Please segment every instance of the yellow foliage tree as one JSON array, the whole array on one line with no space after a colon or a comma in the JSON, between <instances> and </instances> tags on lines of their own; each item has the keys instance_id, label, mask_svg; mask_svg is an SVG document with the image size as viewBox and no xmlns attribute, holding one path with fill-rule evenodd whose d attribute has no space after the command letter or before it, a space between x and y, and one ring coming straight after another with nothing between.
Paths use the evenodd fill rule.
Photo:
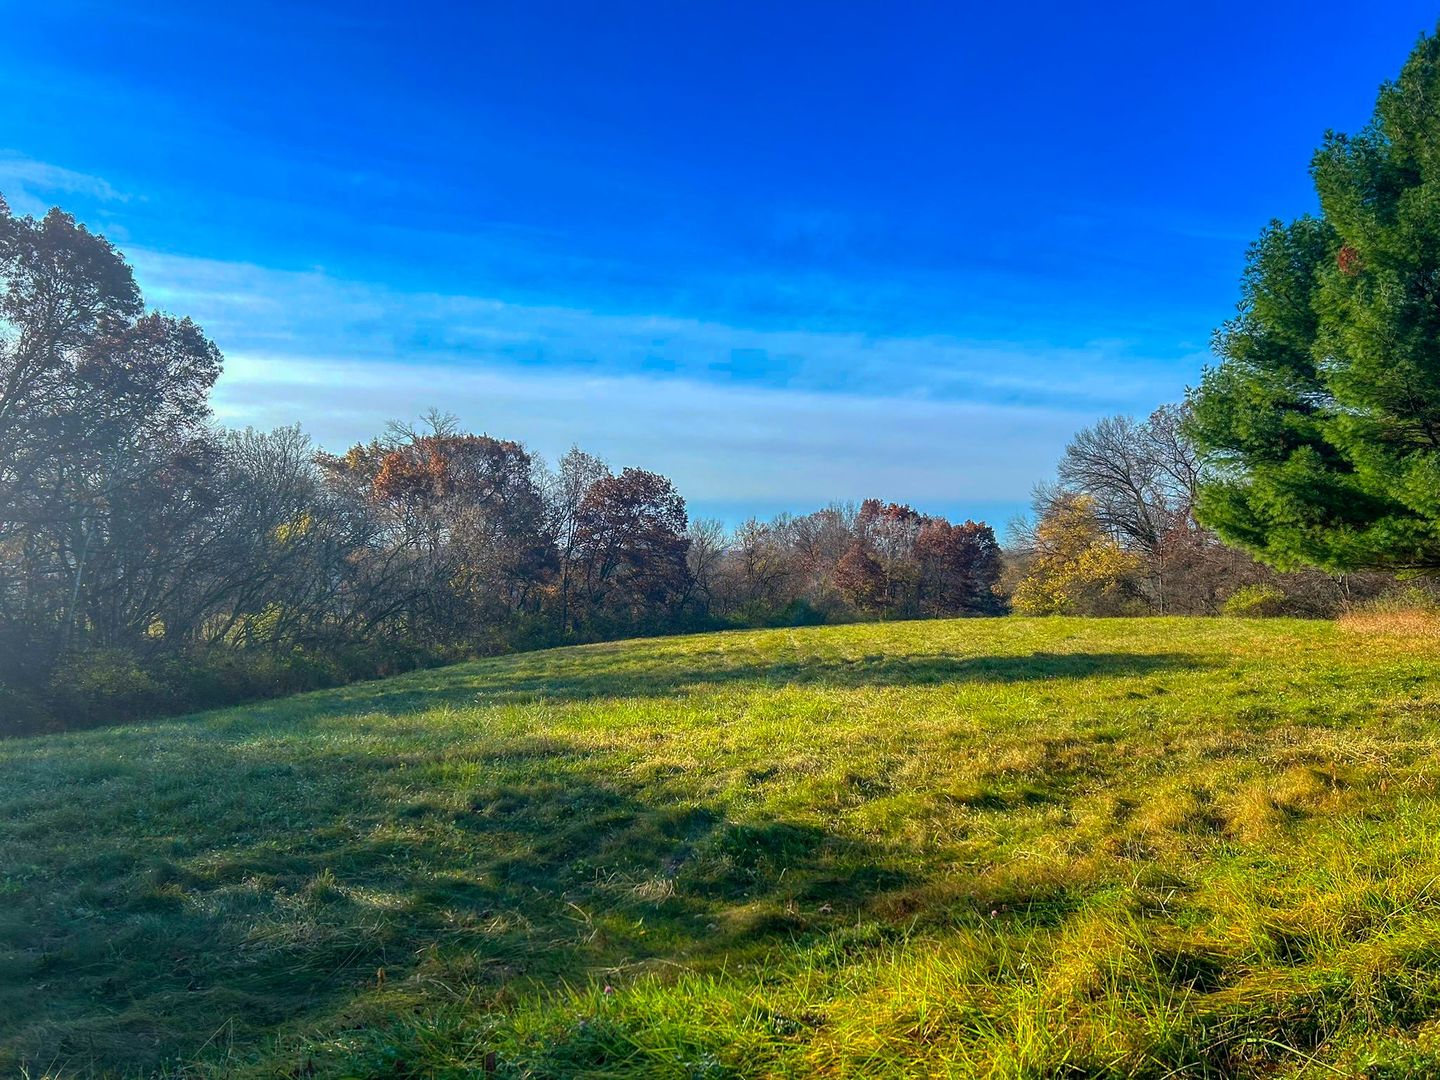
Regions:
<instances>
[{"instance_id":1,"label":"yellow foliage tree","mask_svg":"<svg viewBox=\"0 0 1440 1080\"><path fill-rule=\"evenodd\" d=\"M1127 608L1126 584L1143 569L1141 558L1126 551L1101 528L1093 499L1083 494L1064 494L1051 501L1033 533L1032 545L1022 578L1015 586L1011 600L1015 612L1028 615L1085 614L1118 614Z\"/></svg>"}]
</instances>

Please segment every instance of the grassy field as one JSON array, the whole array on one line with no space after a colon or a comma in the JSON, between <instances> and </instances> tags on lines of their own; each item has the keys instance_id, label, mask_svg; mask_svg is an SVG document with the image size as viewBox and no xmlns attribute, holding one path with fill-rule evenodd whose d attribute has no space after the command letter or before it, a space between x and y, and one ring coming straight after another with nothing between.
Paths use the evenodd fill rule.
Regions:
<instances>
[{"instance_id":1,"label":"grassy field","mask_svg":"<svg viewBox=\"0 0 1440 1080\"><path fill-rule=\"evenodd\" d=\"M0 742L0 1074L348 1077L919 1077L1436 1077L1440 1063L1440 640L1424 623L1332 624L1283 621L1006 619L731 633L557 650L470 664L245 708L122 728Z\"/></svg>"}]
</instances>

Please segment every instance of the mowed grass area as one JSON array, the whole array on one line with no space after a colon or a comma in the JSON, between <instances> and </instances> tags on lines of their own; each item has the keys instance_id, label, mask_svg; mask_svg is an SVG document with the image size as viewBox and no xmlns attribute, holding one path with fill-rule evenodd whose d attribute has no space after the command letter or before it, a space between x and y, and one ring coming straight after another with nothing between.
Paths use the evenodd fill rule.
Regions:
<instances>
[{"instance_id":1,"label":"mowed grass area","mask_svg":"<svg viewBox=\"0 0 1440 1080\"><path fill-rule=\"evenodd\" d=\"M0 1074L348 1077L920 1077L1432 1077L1440 1071L1440 640L1425 621L1353 626L1288 621L999 619L731 633L574 648L503 658L192 718L0 743Z\"/></svg>"}]
</instances>

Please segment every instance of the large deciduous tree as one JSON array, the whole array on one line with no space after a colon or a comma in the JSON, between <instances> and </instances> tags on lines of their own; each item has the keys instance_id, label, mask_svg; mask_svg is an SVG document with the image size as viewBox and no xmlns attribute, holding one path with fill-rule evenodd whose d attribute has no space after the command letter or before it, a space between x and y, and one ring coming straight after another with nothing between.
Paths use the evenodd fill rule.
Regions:
<instances>
[{"instance_id":1,"label":"large deciduous tree","mask_svg":"<svg viewBox=\"0 0 1440 1080\"><path fill-rule=\"evenodd\" d=\"M995 590L1001 572L1001 552L993 530L988 525L967 520L953 525L941 517L927 520L916 536L914 550L919 566L919 593L921 613L927 615L973 614L978 615L999 614L1003 606Z\"/></svg>"},{"instance_id":2,"label":"large deciduous tree","mask_svg":"<svg viewBox=\"0 0 1440 1080\"><path fill-rule=\"evenodd\" d=\"M1190 432L1210 462L1197 505L1197 517L1227 540L1282 568L1308 564L1331 569L1440 569L1440 108L1440 37L1422 39L1396 81L1383 87L1371 123L1357 135L1330 134L1311 164L1322 215L1269 226L1250 251L1239 312L1216 336L1221 365L1208 372L1194 398Z\"/></svg>"},{"instance_id":3,"label":"large deciduous tree","mask_svg":"<svg viewBox=\"0 0 1440 1080\"><path fill-rule=\"evenodd\" d=\"M1093 496L1062 492L1050 501L1024 544L1025 573L1012 592L1012 605L1018 613L1030 615L1071 614L1133 614L1136 607L1134 580L1143 567L1139 557L1125 550L1103 524Z\"/></svg>"},{"instance_id":4,"label":"large deciduous tree","mask_svg":"<svg viewBox=\"0 0 1440 1080\"><path fill-rule=\"evenodd\" d=\"M1142 421L1123 415L1109 416L1078 432L1067 446L1057 468L1058 486L1036 489L1037 511L1044 518L1051 502L1078 494L1088 497L1097 525L1124 549L1142 559L1144 570L1137 583L1156 613L1185 609L1183 591L1172 580L1172 567L1177 563L1194 562L1193 555L1212 543L1212 537L1196 529L1193 514L1198 463L1194 450L1182 433L1186 408L1167 404Z\"/></svg>"},{"instance_id":5,"label":"large deciduous tree","mask_svg":"<svg viewBox=\"0 0 1440 1080\"><path fill-rule=\"evenodd\" d=\"M690 591L688 520L684 501L669 479L644 469L626 468L620 474L601 477L590 486L578 508L575 524L575 558L584 598L593 617L605 623L636 627L653 627L673 616Z\"/></svg>"},{"instance_id":6,"label":"large deciduous tree","mask_svg":"<svg viewBox=\"0 0 1440 1080\"><path fill-rule=\"evenodd\" d=\"M517 612L538 610L542 587L556 567L556 556L536 469L528 452L516 442L460 432L451 417L433 415L424 431L394 424L387 438L352 447L345 455L320 459L334 486L354 492L367 506L378 527L362 560L370 565L373 582L388 595L371 609L375 620L431 644L482 643Z\"/></svg>"},{"instance_id":7,"label":"large deciduous tree","mask_svg":"<svg viewBox=\"0 0 1440 1080\"><path fill-rule=\"evenodd\" d=\"M853 518L853 540L834 566L834 583L848 603L862 612L906 617L996 614L1001 606L994 589L1000 575L1000 551L991 527L969 521L955 526L942 517L925 516L908 505L865 500Z\"/></svg>"},{"instance_id":8,"label":"large deciduous tree","mask_svg":"<svg viewBox=\"0 0 1440 1080\"><path fill-rule=\"evenodd\" d=\"M129 268L115 248L57 209L39 219L14 217L0 200L0 556L0 627L14 658L22 645L34 664L47 664L71 648L80 634L102 645L161 636L178 568L189 564L209 536L204 526L216 501L210 481L217 450L208 425L208 393L221 369L221 355L192 321L146 312Z\"/></svg>"}]
</instances>

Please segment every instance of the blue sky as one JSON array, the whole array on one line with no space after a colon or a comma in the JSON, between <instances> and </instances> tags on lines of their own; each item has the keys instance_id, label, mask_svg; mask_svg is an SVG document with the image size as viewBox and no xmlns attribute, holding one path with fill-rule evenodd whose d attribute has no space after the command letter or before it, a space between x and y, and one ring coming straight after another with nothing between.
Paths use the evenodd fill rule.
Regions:
<instances>
[{"instance_id":1,"label":"blue sky","mask_svg":"<svg viewBox=\"0 0 1440 1080\"><path fill-rule=\"evenodd\" d=\"M0 191L23 213L59 202L121 244L153 304L199 319L229 358L216 403L226 422L267 426L299 419L326 446L342 446L433 405L552 457L575 441L619 464L638 464L672 475L696 513L731 519L873 495L1003 524L1078 427L1108 412L1143 412L1180 396L1205 363L1210 331L1232 312L1245 246L1265 222L1313 207L1305 165L1326 128L1356 129L1437 9L1413 2L1160 5L745 3L235 4L0 3Z\"/></svg>"}]
</instances>

